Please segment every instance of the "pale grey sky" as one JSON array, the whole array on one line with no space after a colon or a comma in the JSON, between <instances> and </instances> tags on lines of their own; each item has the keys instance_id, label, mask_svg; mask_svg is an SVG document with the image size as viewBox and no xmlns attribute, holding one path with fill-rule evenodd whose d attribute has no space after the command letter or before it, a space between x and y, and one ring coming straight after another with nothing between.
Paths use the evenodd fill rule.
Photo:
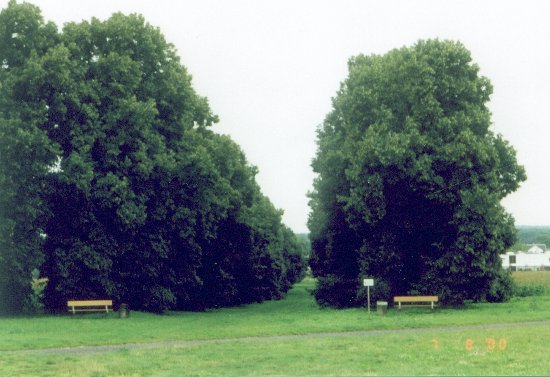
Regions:
<instances>
[{"instance_id":1,"label":"pale grey sky","mask_svg":"<svg viewBox=\"0 0 550 377\"><path fill-rule=\"evenodd\" d=\"M309 211L306 194L312 187L313 174L309 165L315 153L315 131L331 108L331 99L347 75L347 59L356 54L384 53L392 49L413 44L419 39L435 38L459 40L471 51L474 60L495 86L490 106L493 113L494 131L502 134L516 148L519 162L526 167L528 179L517 192L505 199L503 203L521 225L550 225L550 129L547 125L550 115L550 2L542 0L498 1L431 1L427 0L381 1L286 1L220 1L116 0L82 1L35 0L30 2L40 7L45 18L61 25L69 21L88 20L92 17L106 19L115 11L143 14L147 21L161 29L167 40L175 45L183 63L192 75L194 87L200 95L208 97L213 110L221 119L213 130L230 135L241 146L250 162L260 169L257 179L263 191L277 207L285 211L284 222L297 232L307 232L306 223ZM8 0L0 0L1 8L5 7Z\"/></svg>"}]
</instances>

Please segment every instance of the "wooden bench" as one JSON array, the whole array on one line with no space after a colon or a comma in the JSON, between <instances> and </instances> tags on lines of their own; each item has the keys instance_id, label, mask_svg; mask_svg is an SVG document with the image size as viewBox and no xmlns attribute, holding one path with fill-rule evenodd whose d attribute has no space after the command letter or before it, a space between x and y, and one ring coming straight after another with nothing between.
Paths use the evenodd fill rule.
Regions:
<instances>
[{"instance_id":1,"label":"wooden bench","mask_svg":"<svg viewBox=\"0 0 550 377\"><path fill-rule=\"evenodd\" d=\"M67 303L68 311L73 313L73 316L77 312L107 312L112 311L112 300L68 300Z\"/></svg>"},{"instance_id":2,"label":"wooden bench","mask_svg":"<svg viewBox=\"0 0 550 377\"><path fill-rule=\"evenodd\" d=\"M394 296L394 303L398 303L398 309L401 309L403 302L407 304L402 306L415 306L419 307L422 306L431 306L431 309L434 309L435 303L439 302L438 301L438 296Z\"/></svg>"}]
</instances>

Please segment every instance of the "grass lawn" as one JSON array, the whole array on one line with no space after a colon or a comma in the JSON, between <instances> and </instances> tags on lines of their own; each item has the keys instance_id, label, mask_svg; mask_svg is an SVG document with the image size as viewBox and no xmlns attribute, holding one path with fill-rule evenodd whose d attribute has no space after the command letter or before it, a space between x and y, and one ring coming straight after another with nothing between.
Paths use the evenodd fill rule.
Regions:
<instances>
[{"instance_id":1,"label":"grass lawn","mask_svg":"<svg viewBox=\"0 0 550 377\"><path fill-rule=\"evenodd\" d=\"M318 308L308 291L313 288L314 281L307 279L295 287L284 300L200 313L170 313L162 316L135 312L127 319L118 319L116 314L72 315L11 318L0 318L0 376L135 376L284 375L385 375L390 374L547 375L550 370L549 348L550 326L535 325L513 328L489 329L442 329L437 327L491 323L503 323L550 320L550 288L544 295L519 298L500 304L473 304L461 309L454 308L390 310L386 316L368 315L365 309L332 310ZM198 339L226 339L222 342L151 349L132 349L90 354L33 354L20 351L40 348ZM355 336L262 339L244 338L248 337L380 329L405 329L428 328L422 331L395 332L369 336ZM530 277L514 275L519 284L543 284L550 287L550 272L541 272Z\"/></svg>"}]
</instances>

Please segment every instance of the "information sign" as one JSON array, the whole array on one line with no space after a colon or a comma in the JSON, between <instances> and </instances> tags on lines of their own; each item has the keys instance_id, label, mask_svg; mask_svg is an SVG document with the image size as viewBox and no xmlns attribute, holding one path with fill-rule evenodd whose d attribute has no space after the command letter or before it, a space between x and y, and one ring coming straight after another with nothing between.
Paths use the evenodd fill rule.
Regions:
<instances>
[{"instance_id":1,"label":"information sign","mask_svg":"<svg viewBox=\"0 0 550 377\"><path fill-rule=\"evenodd\" d=\"M363 284L365 287L374 286L374 279L369 279L367 278L363 280Z\"/></svg>"}]
</instances>

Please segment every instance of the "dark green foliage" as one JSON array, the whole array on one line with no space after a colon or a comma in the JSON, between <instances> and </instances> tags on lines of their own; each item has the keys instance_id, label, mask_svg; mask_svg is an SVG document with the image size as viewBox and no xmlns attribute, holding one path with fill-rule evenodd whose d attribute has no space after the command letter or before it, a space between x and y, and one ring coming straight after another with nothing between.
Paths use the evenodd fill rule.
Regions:
<instances>
[{"instance_id":1,"label":"dark green foliage","mask_svg":"<svg viewBox=\"0 0 550 377\"><path fill-rule=\"evenodd\" d=\"M206 100L193 91L190 76L181 64L173 46L166 42L159 30L148 25L141 16L116 14L107 20L67 24L59 34L52 24L44 25L38 8L13 2L0 15L2 94L0 98L1 121L2 189L2 275L10 297L23 302L30 296L30 271L37 267L49 281L45 291L45 304L49 310L63 310L67 299L108 297L137 309L160 311L168 309L203 309L279 298L302 276L303 264L300 247L293 233L281 223L281 215L261 193L255 181L256 169L249 165L239 147L227 137L214 134L207 128L217 121ZM18 30L22 22L31 26ZM16 43L25 40L23 49Z\"/></svg>"},{"instance_id":2,"label":"dark green foliage","mask_svg":"<svg viewBox=\"0 0 550 377\"><path fill-rule=\"evenodd\" d=\"M375 282L374 286L370 287L370 297L371 307L374 307L377 301L385 301L391 304L393 301L391 295L391 288L389 284L383 280L377 279ZM362 283L357 293L358 304L367 307L368 295L367 287L363 287Z\"/></svg>"},{"instance_id":3,"label":"dark green foliage","mask_svg":"<svg viewBox=\"0 0 550 377\"><path fill-rule=\"evenodd\" d=\"M501 269L501 271L497 274L496 278L492 282L489 291L485 297L488 302L502 302L507 301L514 296L517 295L517 287L512 279L511 272L508 270Z\"/></svg>"},{"instance_id":4,"label":"dark green foliage","mask_svg":"<svg viewBox=\"0 0 550 377\"><path fill-rule=\"evenodd\" d=\"M43 242L41 224L44 211L39 192L44 185L43 178L59 150L56 145L49 140L46 134L39 126L45 119L43 105L29 96L21 86L22 81L28 80L29 71L32 67L31 59L38 53L42 53L56 43L56 29L54 25L44 23L37 8L29 4L16 5L14 1L10 1L8 8L0 12L0 197L0 303L0 310L8 312L23 312L32 309L31 296L31 272L43 262L43 256L40 251Z\"/></svg>"},{"instance_id":5,"label":"dark green foliage","mask_svg":"<svg viewBox=\"0 0 550 377\"><path fill-rule=\"evenodd\" d=\"M482 300L492 289L501 269L498 255L515 242L513 220L502 208L499 200L518 188L525 175L523 168L517 165L514 149L501 137L490 132L490 113L486 105L492 90L488 79L478 76L478 67L472 63L469 52L459 43L432 40L419 42L413 47L394 50L382 56L357 56L349 61L349 75L333 101L333 109L318 132L318 153L313 163L314 171L318 173L311 199L312 212L309 221L313 249L310 262L314 275L319 278L318 301L336 306L359 304L352 299L353 282L364 276L372 276L387 282L390 294L437 294L446 303L460 304L466 300ZM335 289L342 289L343 301Z\"/></svg>"},{"instance_id":6,"label":"dark green foliage","mask_svg":"<svg viewBox=\"0 0 550 377\"><path fill-rule=\"evenodd\" d=\"M318 278L316 287L313 293L319 305L324 306L329 306L337 308L343 308L353 306L360 306L362 301L358 299L357 292L360 286L358 279L344 279L336 275L327 275Z\"/></svg>"}]
</instances>

